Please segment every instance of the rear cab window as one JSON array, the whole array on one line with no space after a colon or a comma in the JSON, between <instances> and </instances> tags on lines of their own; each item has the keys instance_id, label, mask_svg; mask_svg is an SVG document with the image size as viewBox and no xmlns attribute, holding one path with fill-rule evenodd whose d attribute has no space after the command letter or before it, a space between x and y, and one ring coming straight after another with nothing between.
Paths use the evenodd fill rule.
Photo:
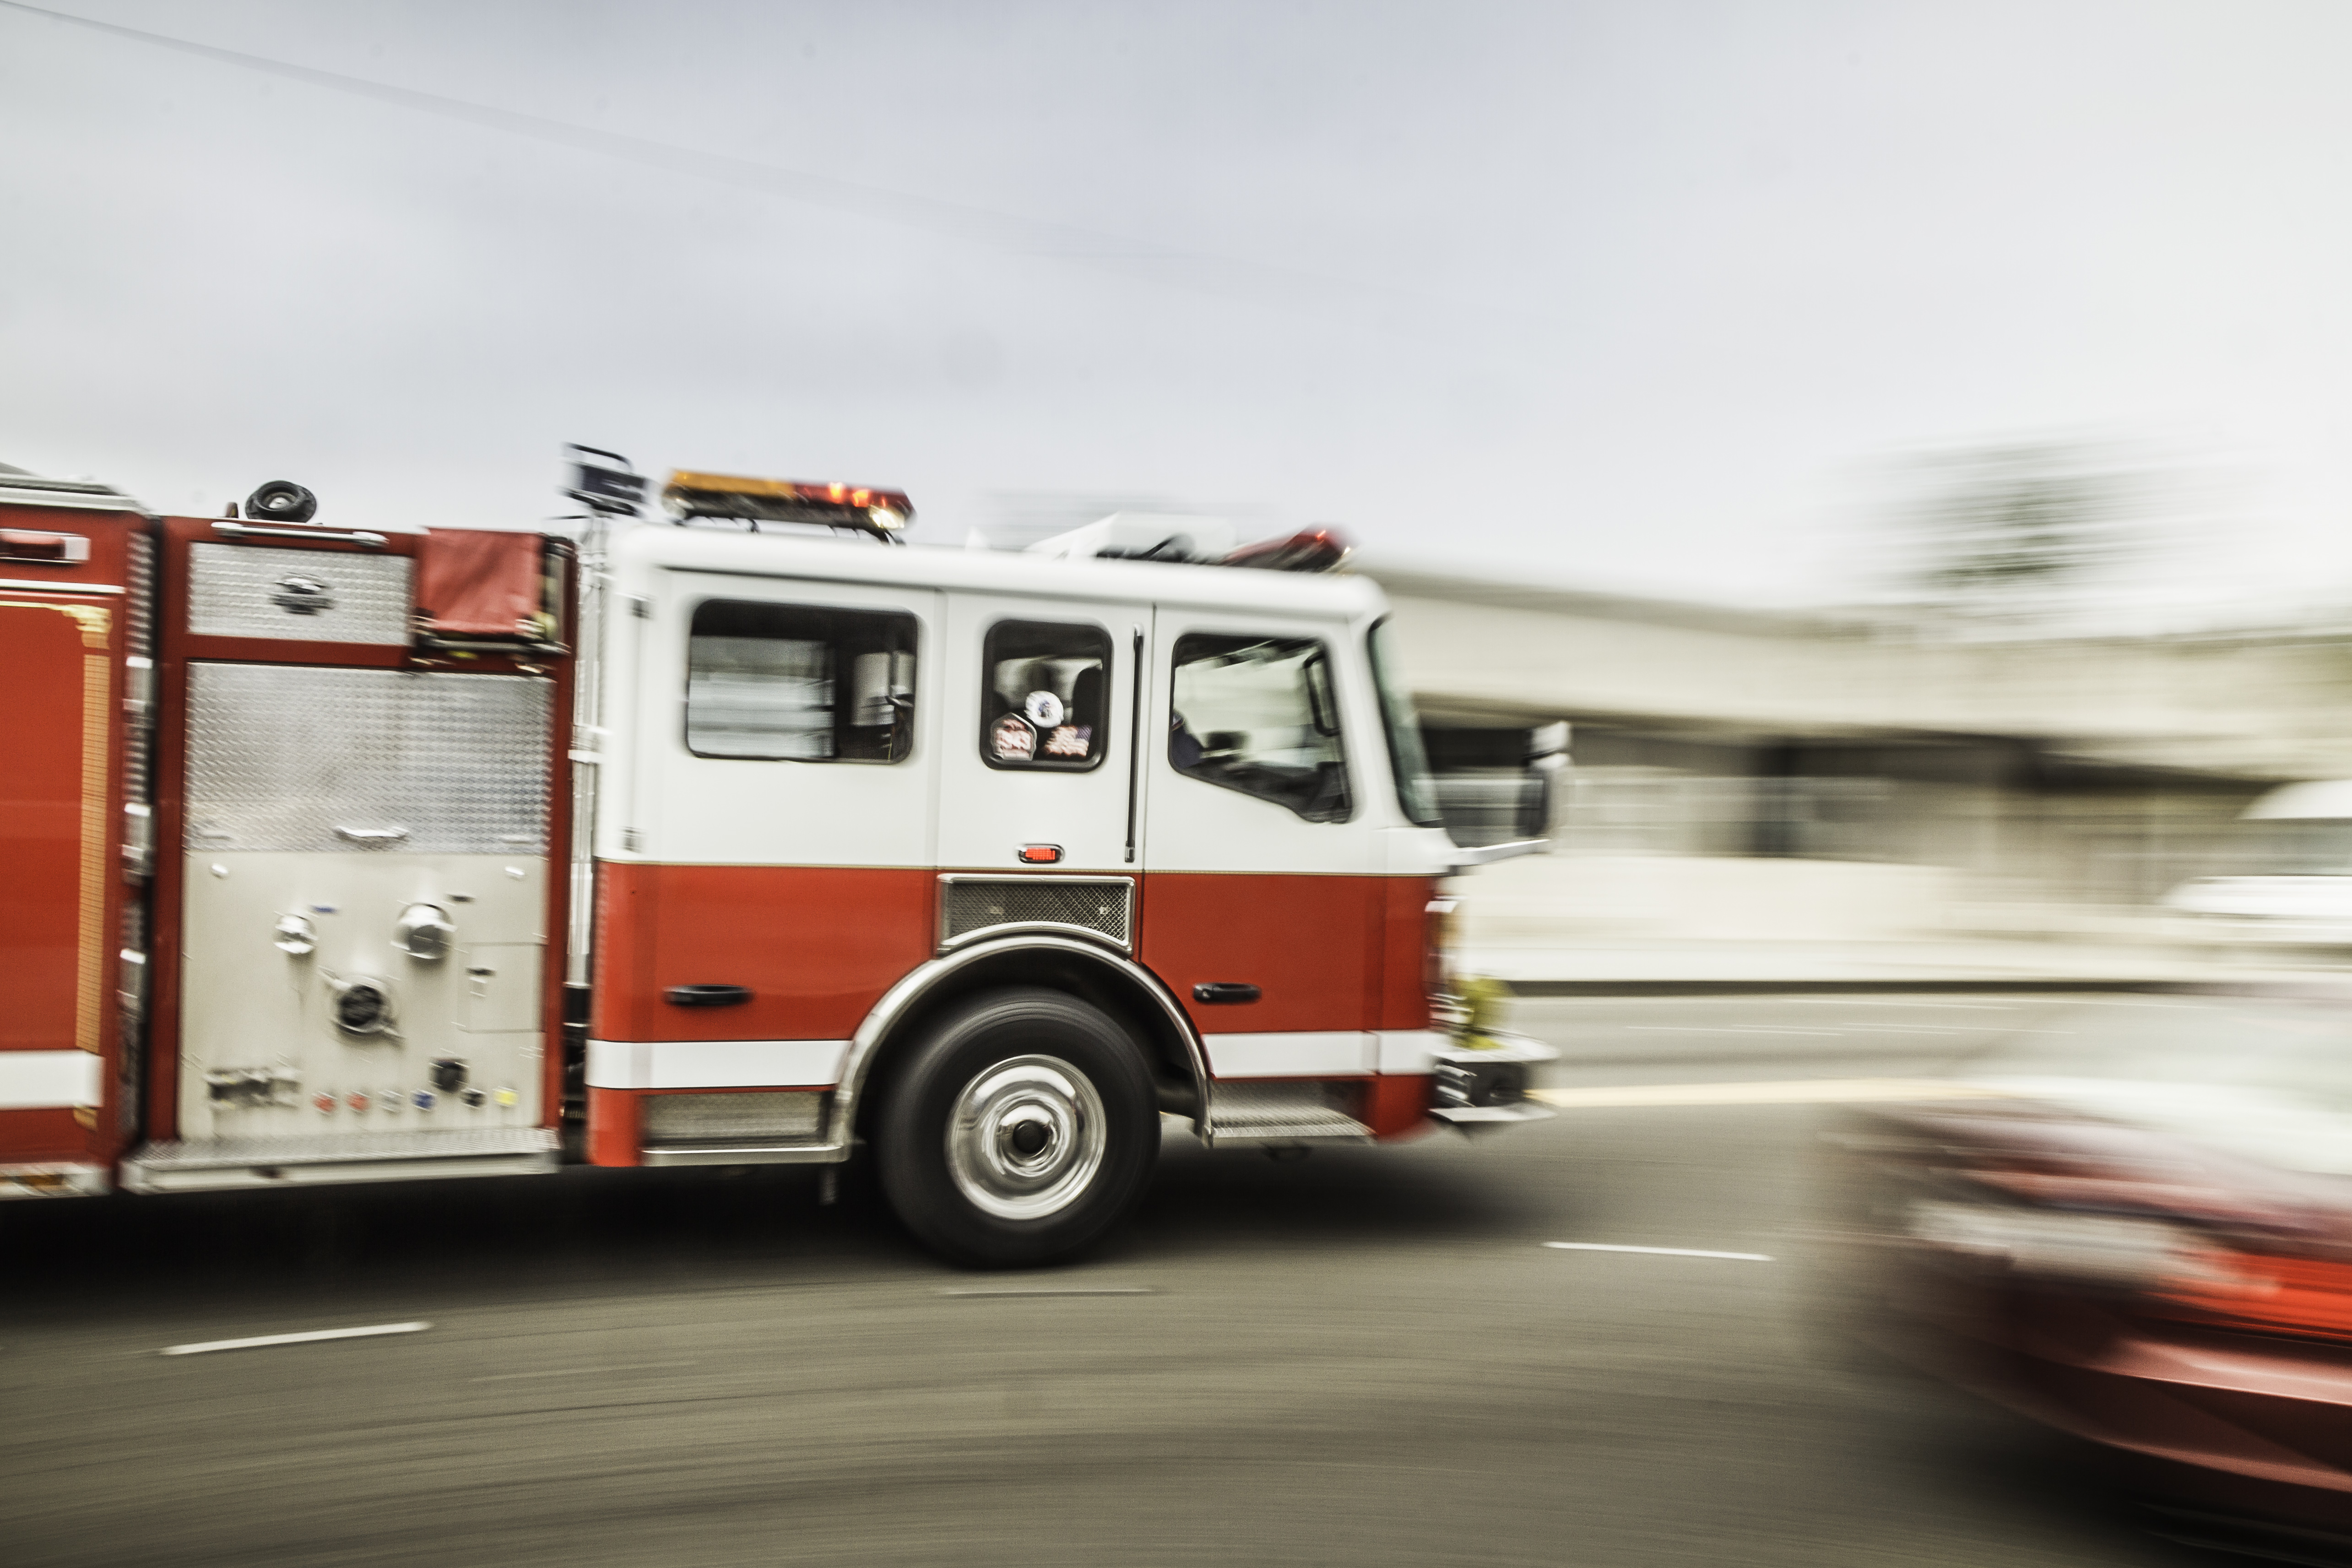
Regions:
<instances>
[{"instance_id":1,"label":"rear cab window","mask_svg":"<svg viewBox=\"0 0 2352 1568\"><path fill-rule=\"evenodd\" d=\"M912 752L918 624L914 615L902 611L714 599L696 607L689 631L685 721L687 747L698 757L814 763L898 763Z\"/></svg>"}]
</instances>

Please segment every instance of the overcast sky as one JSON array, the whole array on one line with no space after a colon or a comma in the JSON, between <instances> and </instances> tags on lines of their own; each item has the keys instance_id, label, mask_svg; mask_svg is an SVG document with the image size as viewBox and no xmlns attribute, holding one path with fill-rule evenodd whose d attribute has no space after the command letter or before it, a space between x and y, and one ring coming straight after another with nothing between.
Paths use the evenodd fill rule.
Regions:
<instances>
[{"instance_id":1,"label":"overcast sky","mask_svg":"<svg viewBox=\"0 0 2352 1568\"><path fill-rule=\"evenodd\" d=\"M2099 3L1462 5L302 4L293 0L57 0L72 14L397 90L378 94L0 7L0 462L115 481L162 509L211 511L274 476L310 484L327 521L520 524L550 513L558 444L580 439L670 466L898 486L915 496L922 540L1109 497L1234 508L1249 531L1329 520L1387 556L1677 595L1783 602L1853 593L1868 515L1902 453L2042 435L2114 442L2200 476L2201 582L2273 596L2352 587L2352 9L2340 5Z\"/></svg>"}]
</instances>

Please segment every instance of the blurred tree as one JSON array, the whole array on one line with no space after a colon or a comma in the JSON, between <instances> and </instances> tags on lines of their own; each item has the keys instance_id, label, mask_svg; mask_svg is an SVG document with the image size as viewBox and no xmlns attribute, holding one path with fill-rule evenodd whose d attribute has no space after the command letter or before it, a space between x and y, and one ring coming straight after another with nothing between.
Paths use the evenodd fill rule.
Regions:
<instances>
[{"instance_id":1,"label":"blurred tree","mask_svg":"<svg viewBox=\"0 0 2352 1568\"><path fill-rule=\"evenodd\" d=\"M2094 577L2142 552L2147 542L2140 526L2144 486L2137 475L2095 447L2051 441L1977 447L1922 459L1911 472L1916 500L1900 514L1908 537L1908 590L1944 608L1968 614L2017 615L2046 612L2064 606Z\"/></svg>"}]
</instances>

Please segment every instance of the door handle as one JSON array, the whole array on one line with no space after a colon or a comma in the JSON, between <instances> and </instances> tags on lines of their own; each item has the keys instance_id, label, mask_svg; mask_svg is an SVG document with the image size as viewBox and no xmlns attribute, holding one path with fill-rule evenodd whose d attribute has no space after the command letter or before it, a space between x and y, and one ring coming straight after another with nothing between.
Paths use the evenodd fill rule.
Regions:
<instances>
[{"instance_id":1,"label":"door handle","mask_svg":"<svg viewBox=\"0 0 2352 1568\"><path fill-rule=\"evenodd\" d=\"M1230 1005L1255 1003L1263 994L1257 985L1243 983L1201 983L1192 987L1193 1001L1204 1005Z\"/></svg>"},{"instance_id":2,"label":"door handle","mask_svg":"<svg viewBox=\"0 0 2352 1568\"><path fill-rule=\"evenodd\" d=\"M664 992L665 1000L671 1005L685 1007L712 1007L740 1005L751 1000L754 993L749 986L723 984L696 984L670 986Z\"/></svg>"},{"instance_id":3,"label":"door handle","mask_svg":"<svg viewBox=\"0 0 2352 1568\"><path fill-rule=\"evenodd\" d=\"M404 841L409 837L409 830L402 826L375 828L339 826L333 830L336 837L355 844L365 846L385 845Z\"/></svg>"}]
</instances>

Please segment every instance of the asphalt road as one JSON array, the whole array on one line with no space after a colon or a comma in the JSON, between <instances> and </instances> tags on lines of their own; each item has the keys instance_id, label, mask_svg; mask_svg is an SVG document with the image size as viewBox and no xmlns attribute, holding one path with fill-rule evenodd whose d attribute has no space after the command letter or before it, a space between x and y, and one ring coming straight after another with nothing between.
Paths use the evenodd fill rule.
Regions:
<instances>
[{"instance_id":1,"label":"asphalt road","mask_svg":"<svg viewBox=\"0 0 2352 1568\"><path fill-rule=\"evenodd\" d=\"M1802 1249L1804 1161L1818 1107L1737 1104L1591 1107L1474 1146L1450 1137L1279 1163L1172 1137L1146 1207L1125 1236L1078 1267L1025 1276L961 1274L917 1251L856 1192L820 1208L811 1171L576 1173L520 1181L13 1205L0 1213L7 1281L0 1310L0 1558L13 1565L496 1565L1388 1563L2174 1565L2204 1561L2148 1536L2054 1444L1928 1394L1840 1370L1811 1329ZM1520 1025L1568 1049L1561 1086L1770 1082L1941 1074L2013 1031L2065 1027L2063 999L1979 997L1564 1000L1521 1005ZM423 1331L176 1357L164 1347L251 1335L413 1321ZM1554 1241L1768 1254L1763 1261L1547 1248Z\"/></svg>"}]
</instances>

